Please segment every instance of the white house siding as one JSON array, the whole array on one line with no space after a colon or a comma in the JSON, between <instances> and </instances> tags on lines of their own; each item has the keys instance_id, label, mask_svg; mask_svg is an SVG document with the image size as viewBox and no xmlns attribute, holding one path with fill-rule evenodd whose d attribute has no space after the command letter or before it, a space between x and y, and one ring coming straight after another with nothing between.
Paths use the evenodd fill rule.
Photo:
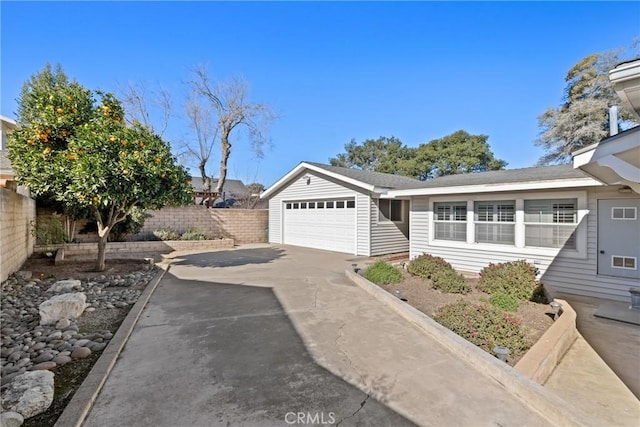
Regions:
<instances>
[{"instance_id":1,"label":"white house siding","mask_svg":"<svg viewBox=\"0 0 640 427\"><path fill-rule=\"evenodd\" d=\"M514 247L507 251L491 250L485 245L481 248L474 248L472 244L467 247L449 247L439 241L437 245L429 244L429 227L431 214L428 197L415 197L412 202L411 223L411 240L410 257L414 258L424 253L442 257L460 271L478 272L489 263L499 263L524 259L534 264L540 271L540 280L554 291L624 301L629 301L628 289L633 286L640 286L637 279L626 279L617 277L597 276L597 199L634 198L628 195L603 187L587 189L586 240L586 251L583 257L568 256L561 250L557 255L549 254L541 254L526 248L518 248ZM505 199L514 198L513 194L506 195L496 194L495 199ZM454 196L455 199L466 200L469 195ZM519 198L526 198L526 195L518 195Z\"/></svg>"},{"instance_id":2,"label":"white house siding","mask_svg":"<svg viewBox=\"0 0 640 427\"><path fill-rule=\"evenodd\" d=\"M360 199L368 199L368 195L358 192L356 188L344 183L337 181L330 177L307 170L299 174L285 187L270 198L269 205L269 243L283 243L283 201L309 200L320 199L330 199L344 197L357 197L356 210L358 219L368 214L364 214L360 211L367 208L368 204L363 203ZM358 220L358 239L364 232L361 227L366 227L366 223L361 226ZM358 251L367 243L357 242ZM306 176L310 177L309 184L307 184Z\"/></svg>"},{"instance_id":3,"label":"white house siding","mask_svg":"<svg viewBox=\"0 0 640 427\"><path fill-rule=\"evenodd\" d=\"M378 206L375 199L371 199L370 206L371 236L371 256L404 252L409 251L409 201L403 201L403 222L379 221L379 213Z\"/></svg>"},{"instance_id":4,"label":"white house siding","mask_svg":"<svg viewBox=\"0 0 640 427\"><path fill-rule=\"evenodd\" d=\"M366 194L357 194L356 197L357 223L357 255L370 256L371 252L371 241L370 237L371 221L369 213L369 208L371 201L371 197Z\"/></svg>"}]
</instances>

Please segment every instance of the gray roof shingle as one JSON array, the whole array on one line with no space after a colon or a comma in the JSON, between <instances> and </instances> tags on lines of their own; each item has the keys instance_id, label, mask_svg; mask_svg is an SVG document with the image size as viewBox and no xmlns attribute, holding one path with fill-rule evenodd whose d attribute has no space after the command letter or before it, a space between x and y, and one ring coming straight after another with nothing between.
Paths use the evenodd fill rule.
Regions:
<instances>
[{"instance_id":1,"label":"gray roof shingle","mask_svg":"<svg viewBox=\"0 0 640 427\"><path fill-rule=\"evenodd\" d=\"M448 187L472 185L484 185L510 183L544 181L567 179L586 178L584 174L567 164L563 165L532 167L516 169L460 174L440 177L426 181L422 181L402 176L327 165L311 162L305 162L315 166L362 182L380 187L398 190L406 189Z\"/></svg>"}]
</instances>

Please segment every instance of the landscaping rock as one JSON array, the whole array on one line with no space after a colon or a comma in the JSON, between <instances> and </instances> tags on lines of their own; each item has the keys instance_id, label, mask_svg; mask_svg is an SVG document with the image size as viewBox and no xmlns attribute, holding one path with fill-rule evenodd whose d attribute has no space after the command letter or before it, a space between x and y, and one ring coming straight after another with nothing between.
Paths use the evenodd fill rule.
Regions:
<instances>
[{"instance_id":1,"label":"landscaping rock","mask_svg":"<svg viewBox=\"0 0 640 427\"><path fill-rule=\"evenodd\" d=\"M14 378L8 385L2 394L1 401L2 407L11 412L17 412L25 418L29 418L47 410L53 401L54 389L54 374L49 371L30 371L22 374Z\"/></svg>"},{"instance_id":2,"label":"landscaping rock","mask_svg":"<svg viewBox=\"0 0 640 427\"><path fill-rule=\"evenodd\" d=\"M42 370L50 370L54 369L57 365L57 363L53 361L48 361L46 362L39 363L35 365L34 365L29 369L33 371Z\"/></svg>"},{"instance_id":3,"label":"landscaping rock","mask_svg":"<svg viewBox=\"0 0 640 427\"><path fill-rule=\"evenodd\" d=\"M86 295L83 293L70 293L58 295L44 302L39 306L40 324L43 325L55 324L59 320L65 318L69 319L70 318L74 319L80 316L86 307Z\"/></svg>"},{"instance_id":4,"label":"landscaping rock","mask_svg":"<svg viewBox=\"0 0 640 427\"><path fill-rule=\"evenodd\" d=\"M0 416L0 427L20 427L24 422L24 417L20 414L16 412L3 412Z\"/></svg>"},{"instance_id":5,"label":"landscaping rock","mask_svg":"<svg viewBox=\"0 0 640 427\"><path fill-rule=\"evenodd\" d=\"M74 359L82 359L90 356L92 352L91 349L84 347L77 347L71 354L71 358Z\"/></svg>"},{"instance_id":6,"label":"landscaping rock","mask_svg":"<svg viewBox=\"0 0 640 427\"><path fill-rule=\"evenodd\" d=\"M74 290L78 290L82 289L81 280L68 279L66 280L61 280L56 282L47 289L47 292L52 293L64 293L73 292Z\"/></svg>"},{"instance_id":7,"label":"landscaping rock","mask_svg":"<svg viewBox=\"0 0 640 427\"><path fill-rule=\"evenodd\" d=\"M52 361L56 363L56 365L61 366L62 366L72 361L71 357L70 357L67 355L57 355Z\"/></svg>"},{"instance_id":8,"label":"landscaping rock","mask_svg":"<svg viewBox=\"0 0 640 427\"><path fill-rule=\"evenodd\" d=\"M26 281L31 279L32 277L32 272L30 271L21 270L19 271L18 271L14 274L16 278Z\"/></svg>"},{"instance_id":9,"label":"landscaping rock","mask_svg":"<svg viewBox=\"0 0 640 427\"><path fill-rule=\"evenodd\" d=\"M71 323L69 319L63 318L56 322L55 328L59 330L63 330L70 326Z\"/></svg>"},{"instance_id":10,"label":"landscaping rock","mask_svg":"<svg viewBox=\"0 0 640 427\"><path fill-rule=\"evenodd\" d=\"M34 363L39 363L46 362L51 360L55 357L52 353L48 352L44 352L34 359L33 358Z\"/></svg>"}]
</instances>

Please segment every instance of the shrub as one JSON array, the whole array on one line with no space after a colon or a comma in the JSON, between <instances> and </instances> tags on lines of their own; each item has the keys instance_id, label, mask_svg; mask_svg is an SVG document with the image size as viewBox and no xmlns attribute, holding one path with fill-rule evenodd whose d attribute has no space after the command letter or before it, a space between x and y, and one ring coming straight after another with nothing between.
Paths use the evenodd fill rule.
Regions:
<instances>
[{"instance_id":1,"label":"shrub","mask_svg":"<svg viewBox=\"0 0 640 427\"><path fill-rule=\"evenodd\" d=\"M462 275L456 272L450 264L440 257L436 257L431 255L426 254L416 258L409 262L407 269L409 273L431 281L433 287L447 293L458 293L465 294L471 291L471 287Z\"/></svg>"},{"instance_id":2,"label":"shrub","mask_svg":"<svg viewBox=\"0 0 640 427\"><path fill-rule=\"evenodd\" d=\"M500 293L512 295L518 300L532 300L535 291L538 286L536 281L537 269L532 265L523 260L498 264L490 264L481 270L478 288L482 291L492 295Z\"/></svg>"},{"instance_id":3,"label":"shrub","mask_svg":"<svg viewBox=\"0 0 640 427\"><path fill-rule=\"evenodd\" d=\"M519 319L492 306L484 304L472 304L462 300L440 307L436 312L434 318L437 322L491 354L495 346L501 346L508 347L513 355L520 355L530 348L531 344L524 329L521 325Z\"/></svg>"},{"instance_id":4,"label":"shrub","mask_svg":"<svg viewBox=\"0 0 640 427\"><path fill-rule=\"evenodd\" d=\"M517 311L519 306L519 302L517 298L513 295L502 292L498 292L491 295L488 301L495 306L505 311L513 312Z\"/></svg>"},{"instance_id":5,"label":"shrub","mask_svg":"<svg viewBox=\"0 0 640 427\"><path fill-rule=\"evenodd\" d=\"M40 245L62 244L69 242L69 238L62 220L62 215L54 213L50 216L38 217L36 221L31 221L31 233L36 239L36 243Z\"/></svg>"},{"instance_id":6,"label":"shrub","mask_svg":"<svg viewBox=\"0 0 640 427\"><path fill-rule=\"evenodd\" d=\"M206 240L207 238L206 234L200 230L196 228L191 228L180 236L181 241L182 240Z\"/></svg>"},{"instance_id":7,"label":"shrub","mask_svg":"<svg viewBox=\"0 0 640 427\"><path fill-rule=\"evenodd\" d=\"M164 227L166 228L161 228L153 231L154 236L158 239L163 241L170 240L177 240L181 237L180 236L176 231L168 227Z\"/></svg>"},{"instance_id":8,"label":"shrub","mask_svg":"<svg viewBox=\"0 0 640 427\"><path fill-rule=\"evenodd\" d=\"M368 280L379 285L395 283L402 281L402 274L397 268L383 261L377 261L366 269L363 276Z\"/></svg>"}]
</instances>

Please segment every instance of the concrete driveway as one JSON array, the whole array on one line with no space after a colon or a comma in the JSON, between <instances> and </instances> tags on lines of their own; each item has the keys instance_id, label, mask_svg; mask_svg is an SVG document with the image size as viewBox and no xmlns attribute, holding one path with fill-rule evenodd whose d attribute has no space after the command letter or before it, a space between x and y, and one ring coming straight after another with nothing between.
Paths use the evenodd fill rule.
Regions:
<instances>
[{"instance_id":1,"label":"concrete driveway","mask_svg":"<svg viewBox=\"0 0 640 427\"><path fill-rule=\"evenodd\" d=\"M243 426L330 425L396 426L416 424L437 426L456 425L544 426L550 423L500 386L468 366L419 330L347 280L342 272L354 262L365 262L348 255L293 247L263 245L232 250L187 255L174 259L170 269L158 286L87 419L84 426L192 426L235 425Z\"/></svg>"}]
</instances>

